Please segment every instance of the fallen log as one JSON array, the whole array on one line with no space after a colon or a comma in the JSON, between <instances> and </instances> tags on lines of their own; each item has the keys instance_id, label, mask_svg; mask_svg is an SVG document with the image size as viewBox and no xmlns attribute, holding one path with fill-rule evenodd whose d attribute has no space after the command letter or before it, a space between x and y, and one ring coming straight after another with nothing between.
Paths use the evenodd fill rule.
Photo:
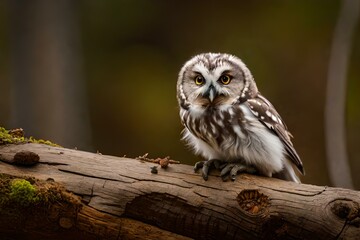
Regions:
<instances>
[{"instance_id":1,"label":"fallen log","mask_svg":"<svg viewBox=\"0 0 360 240\"><path fill-rule=\"evenodd\" d=\"M46 195L39 195L41 199L46 199L46 204L42 203L9 204L0 210L0 239L149 239L322 239L355 239L360 237L360 192L346 189L293 183L276 179L244 174L239 175L235 181L223 182L216 172L211 175L208 181L204 181L201 176L193 171L191 166L180 164L171 164L166 168L162 168L155 162L149 162L144 159L134 159L110 156L32 143L0 145L0 178L7 178L0 185L0 207L1 205L1 189L10 189L3 183L13 184L14 179L21 178L26 179L41 192L51 191L57 201ZM16 211L17 206L22 210Z\"/></svg>"}]
</instances>

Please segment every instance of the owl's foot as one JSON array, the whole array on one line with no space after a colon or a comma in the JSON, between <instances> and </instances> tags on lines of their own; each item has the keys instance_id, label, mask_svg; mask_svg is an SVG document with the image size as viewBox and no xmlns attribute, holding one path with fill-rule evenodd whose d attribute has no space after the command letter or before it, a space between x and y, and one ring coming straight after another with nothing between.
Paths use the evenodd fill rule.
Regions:
<instances>
[{"instance_id":1,"label":"owl's foot","mask_svg":"<svg viewBox=\"0 0 360 240\"><path fill-rule=\"evenodd\" d=\"M194 167L194 171L197 172L197 170L202 169L202 176L205 181L208 180L208 174L211 167L213 166L217 169L221 169L223 162L217 159L209 159L211 160L204 161L200 161L196 163Z\"/></svg>"},{"instance_id":2,"label":"owl's foot","mask_svg":"<svg viewBox=\"0 0 360 240\"><path fill-rule=\"evenodd\" d=\"M254 167L242 164L243 163L227 163L222 169L220 175L224 182L225 181L226 181L229 176L232 181L234 181L235 180L238 173L248 173L252 174L256 173L256 169Z\"/></svg>"}]
</instances>

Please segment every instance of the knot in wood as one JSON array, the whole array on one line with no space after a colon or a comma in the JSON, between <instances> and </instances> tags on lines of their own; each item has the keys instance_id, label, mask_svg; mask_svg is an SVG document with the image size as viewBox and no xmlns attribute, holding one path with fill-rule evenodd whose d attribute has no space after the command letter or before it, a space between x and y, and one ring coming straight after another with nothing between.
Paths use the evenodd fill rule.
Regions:
<instances>
[{"instance_id":1,"label":"knot in wood","mask_svg":"<svg viewBox=\"0 0 360 240\"><path fill-rule=\"evenodd\" d=\"M269 200L268 196L265 195L257 190L254 190L246 189L241 191L238 195L236 199L241 208L245 211L252 214L258 214L263 213L268 206L269 204Z\"/></svg>"},{"instance_id":2,"label":"knot in wood","mask_svg":"<svg viewBox=\"0 0 360 240\"><path fill-rule=\"evenodd\" d=\"M38 163L40 159L39 155L33 152L23 150L25 151L20 151L15 154L13 158L13 164L25 166L32 166Z\"/></svg>"},{"instance_id":3,"label":"knot in wood","mask_svg":"<svg viewBox=\"0 0 360 240\"><path fill-rule=\"evenodd\" d=\"M74 225L74 223L73 219L65 217L63 217L59 219L59 224L62 228L69 229Z\"/></svg>"},{"instance_id":4,"label":"knot in wood","mask_svg":"<svg viewBox=\"0 0 360 240\"><path fill-rule=\"evenodd\" d=\"M342 219L346 219L351 211L351 208L348 203L344 202L335 202L331 209L334 214Z\"/></svg>"},{"instance_id":5,"label":"knot in wood","mask_svg":"<svg viewBox=\"0 0 360 240\"><path fill-rule=\"evenodd\" d=\"M357 202L347 199L338 199L334 201L333 201L331 205L331 212L337 216L341 219L347 220L350 224L359 227L360 225L360 204Z\"/></svg>"}]
</instances>

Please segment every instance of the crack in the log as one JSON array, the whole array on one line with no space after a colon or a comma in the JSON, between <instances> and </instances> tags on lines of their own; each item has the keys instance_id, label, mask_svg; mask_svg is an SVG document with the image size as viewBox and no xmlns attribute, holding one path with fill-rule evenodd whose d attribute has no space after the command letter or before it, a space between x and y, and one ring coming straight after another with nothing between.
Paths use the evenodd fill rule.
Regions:
<instances>
[{"instance_id":1,"label":"crack in the log","mask_svg":"<svg viewBox=\"0 0 360 240\"><path fill-rule=\"evenodd\" d=\"M271 200L274 201L272 205L277 206L279 206L275 203L278 201L281 202L285 202L297 204L300 203L296 200L293 201L287 198L288 199L286 199L279 197L280 198L271 197ZM311 200L310 198L309 202L313 202L312 198ZM282 203L280 204L278 205L280 206L284 204Z\"/></svg>"},{"instance_id":2,"label":"crack in the log","mask_svg":"<svg viewBox=\"0 0 360 240\"><path fill-rule=\"evenodd\" d=\"M66 165L66 166L70 164L63 163L53 162L47 162L41 161L38 163L43 164L56 166L61 165Z\"/></svg>"},{"instance_id":3,"label":"crack in the log","mask_svg":"<svg viewBox=\"0 0 360 240\"><path fill-rule=\"evenodd\" d=\"M208 198L208 196L204 195L201 194L195 191L193 191L194 193L201 197Z\"/></svg>"},{"instance_id":4,"label":"crack in the log","mask_svg":"<svg viewBox=\"0 0 360 240\"><path fill-rule=\"evenodd\" d=\"M224 191L228 191L235 192L232 190L230 190L222 188L218 188L210 186L206 184L196 183L188 181L184 179L183 180L184 182L194 185L202 187L205 187L211 189Z\"/></svg>"},{"instance_id":5,"label":"crack in the log","mask_svg":"<svg viewBox=\"0 0 360 240\"><path fill-rule=\"evenodd\" d=\"M312 196L316 196L321 194L326 191L328 186L324 186L324 187L325 188Z\"/></svg>"},{"instance_id":6,"label":"crack in the log","mask_svg":"<svg viewBox=\"0 0 360 240\"><path fill-rule=\"evenodd\" d=\"M121 215L116 214L109 212L107 212L107 211L96 208L87 204L86 206L95 210L96 211L106 214L110 215L114 217L118 217L116 218L123 216ZM85 214L87 213L82 212L82 214L89 217L93 217L93 215Z\"/></svg>"},{"instance_id":7,"label":"crack in the log","mask_svg":"<svg viewBox=\"0 0 360 240\"><path fill-rule=\"evenodd\" d=\"M113 178L109 178L96 176L86 174L64 169L59 169L59 171L70 173L78 175L92 178L101 179L107 181L107 180L120 182L129 183L131 182L128 182ZM127 175L117 174L120 176L130 179L138 181L142 181L159 183L168 184L173 186L177 186L182 188L189 189L193 187L191 186L187 187L179 184L164 182L166 181L161 181L150 179L141 179L133 177L125 176ZM136 181L134 181L130 183L134 183Z\"/></svg>"},{"instance_id":8,"label":"crack in the log","mask_svg":"<svg viewBox=\"0 0 360 240\"><path fill-rule=\"evenodd\" d=\"M324 186L324 190L323 188L321 191L311 194L302 194L298 192L295 192L284 190L268 187L263 185L259 185L260 187L271 190L278 192L292 194L296 195L301 196L311 197L319 195L326 191L327 187L328 186Z\"/></svg>"},{"instance_id":9,"label":"crack in the log","mask_svg":"<svg viewBox=\"0 0 360 240\"><path fill-rule=\"evenodd\" d=\"M95 182L94 182L91 189L91 198L94 196L94 194L93 196L94 190ZM106 179L105 182L107 181Z\"/></svg>"},{"instance_id":10,"label":"crack in the log","mask_svg":"<svg viewBox=\"0 0 360 240\"><path fill-rule=\"evenodd\" d=\"M105 202L101 204L104 206L113 207L120 208L123 206L121 204L111 203Z\"/></svg>"},{"instance_id":11,"label":"crack in the log","mask_svg":"<svg viewBox=\"0 0 360 240\"><path fill-rule=\"evenodd\" d=\"M78 175L87 177L99 179L106 180L121 182L125 183L129 183L130 182L123 181L119 179L111 178L102 177L90 175L89 174L81 173L69 170L61 169L58 170L64 172Z\"/></svg>"},{"instance_id":12,"label":"crack in the log","mask_svg":"<svg viewBox=\"0 0 360 240\"><path fill-rule=\"evenodd\" d=\"M335 240L339 239L345 228L348 222L348 221L346 218L343 226L341 230L338 234L335 239L337 239Z\"/></svg>"},{"instance_id":13,"label":"crack in the log","mask_svg":"<svg viewBox=\"0 0 360 240\"><path fill-rule=\"evenodd\" d=\"M89 206L88 204L90 203L92 198L95 197L100 196L95 194L94 193L95 181L92 185L90 194L80 193L72 192L76 195L82 198L82 202L86 204L88 206ZM105 182L108 180L103 181Z\"/></svg>"},{"instance_id":14,"label":"crack in the log","mask_svg":"<svg viewBox=\"0 0 360 240\"><path fill-rule=\"evenodd\" d=\"M181 188L190 189L193 187L187 187L179 184L171 183L163 181L160 181L148 179L142 179L138 181L152 182L157 183L167 184L168 185L180 187Z\"/></svg>"},{"instance_id":15,"label":"crack in the log","mask_svg":"<svg viewBox=\"0 0 360 240\"><path fill-rule=\"evenodd\" d=\"M93 197L97 197L100 196L92 193L90 194L81 193L73 192L72 193L78 196L83 198L88 197L90 199ZM90 201L89 199L89 201L84 201L87 202L86 204L87 206Z\"/></svg>"},{"instance_id":16,"label":"crack in the log","mask_svg":"<svg viewBox=\"0 0 360 240\"><path fill-rule=\"evenodd\" d=\"M128 178L139 181L151 182L158 183L168 184L173 186L177 186L182 188L189 189L193 187L187 187L179 184L166 182L167 181L162 181L151 179L143 179L132 177L130 177L125 175L117 174L120 176ZM182 181L186 182L185 180Z\"/></svg>"},{"instance_id":17,"label":"crack in the log","mask_svg":"<svg viewBox=\"0 0 360 240\"><path fill-rule=\"evenodd\" d=\"M122 239L122 235L121 237L122 233L122 222L119 223L118 232L116 238L116 240L118 240Z\"/></svg>"},{"instance_id":18,"label":"crack in the log","mask_svg":"<svg viewBox=\"0 0 360 240\"><path fill-rule=\"evenodd\" d=\"M182 175L186 175L185 177L192 176L193 176L193 175L180 172L175 172L175 171L173 172L164 172L167 174L162 175L170 178L179 179L183 179L184 177L184 176L180 177L175 175L174 177L172 174Z\"/></svg>"}]
</instances>

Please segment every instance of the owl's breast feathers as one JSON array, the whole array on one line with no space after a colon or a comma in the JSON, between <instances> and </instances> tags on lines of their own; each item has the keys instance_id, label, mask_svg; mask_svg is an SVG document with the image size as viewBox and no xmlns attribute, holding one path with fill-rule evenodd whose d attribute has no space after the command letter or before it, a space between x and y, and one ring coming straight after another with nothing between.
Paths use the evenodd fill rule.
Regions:
<instances>
[{"instance_id":1,"label":"owl's breast feathers","mask_svg":"<svg viewBox=\"0 0 360 240\"><path fill-rule=\"evenodd\" d=\"M205 108L202 110L195 110L190 107L189 110L182 109L183 113L181 115L183 125L195 136L203 141L207 143L214 148L221 148L224 144L228 146L237 142L235 141L241 141L238 138L239 134L245 136L248 134L242 126L244 119L244 115L239 107L231 107L226 110L223 110L211 107ZM238 129L239 131L237 134L234 129ZM234 126L238 126L238 128L234 128Z\"/></svg>"},{"instance_id":2,"label":"owl's breast feathers","mask_svg":"<svg viewBox=\"0 0 360 240\"><path fill-rule=\"evenodd\" d=\"M271 103L263 96L259 94L254 98L248 99L245 103L249 108L253 115L272 132L277 135L284 145L289 158L296 165L300 172L304 175L305 173L302 162L299 156L293 146L291 139L292 135L287 129L286 125Z\"/></svg>"},{"instance_id":3,"label":"owl's breast feathers","mask_svg":"<svg viewBox=\"0 0 360 240\"><path fill-rule=\"evenodd\" d=\"M237 103L225 109L218 108L192 109L193 108L186 109L182 108L181 113L182 124L195 136L208 144L213 148L223 152L227 148L228 154L237 148L249 147L252 142L250 135L254 133L249 131L249 120L247 114L251 114L273 134L279 138L285 149L289 159L294 163L302 174L304 174L304 169L301 160L293 146L291 139L292 135L287 131L287 127L284 122L271 103L259 93L256 97L249 99L241 104ZM250 110L244 112L244 107Z\"/></svg>"}]
</instances>

